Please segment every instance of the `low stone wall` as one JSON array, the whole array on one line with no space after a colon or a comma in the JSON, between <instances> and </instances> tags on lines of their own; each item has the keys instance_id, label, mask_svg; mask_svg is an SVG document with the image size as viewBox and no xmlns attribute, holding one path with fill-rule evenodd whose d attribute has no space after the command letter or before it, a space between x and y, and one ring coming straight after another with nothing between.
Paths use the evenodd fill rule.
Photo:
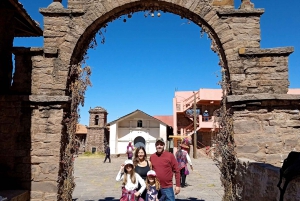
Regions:
<instances>
[{"instance_id":1,"label":"low stone wall","mask_svg":"<svg viewBox=\"0 0 300 201\"><path fill-rule=\"evenodd\" d=\"M278 201L280 194L279 188L277 186L280 176L279 172L281 167L276 167L272 165L258 162L244 158L240 158L237 163L237 171L236 180L237 178L238 191L237 193L241 200L272 201ZM300 177L290 182L284 195L284 201L291 201L300 200ZM284 183L283 179L281 187Z\"/></svg>"}]
</instances>

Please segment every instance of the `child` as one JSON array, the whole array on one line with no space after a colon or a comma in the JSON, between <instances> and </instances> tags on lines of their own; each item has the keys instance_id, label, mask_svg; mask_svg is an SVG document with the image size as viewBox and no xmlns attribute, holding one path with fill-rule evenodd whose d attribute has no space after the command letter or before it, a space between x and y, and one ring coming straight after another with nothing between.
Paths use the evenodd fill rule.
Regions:
<instances>
[{"instance_id":1,"label":"child","mask_svg":"<svg viewBox=\"0 0 300 201\"><path fill-rule=\"evenodd\" d=\"M122 189L122 196L120 200L121 201L135 201L142 193L145 190L146 186L145 181L141 178L139 174L135 173L135 171L133 167L133 163L132 160L126 160L124 164L122 164L120 170L117 175L116 179L117 181L121 181L123 178ZM138 184L142 185L141 186L141 187L137 192L136 189L138 188Z\"/></svg>"},{"instance_id":2,"label":"child","mask_svg":"<svg viewBox=\"0 0 300 201\"><path fill-rule=\"evenodd\" d=\"M158 179L157 179L155 171L151 170L147 172L146 184L147 192L146 197L146 201L163 201L165 199L165 195L161 195L160 188L160 184Z\"/></svg>"}]
</instances>

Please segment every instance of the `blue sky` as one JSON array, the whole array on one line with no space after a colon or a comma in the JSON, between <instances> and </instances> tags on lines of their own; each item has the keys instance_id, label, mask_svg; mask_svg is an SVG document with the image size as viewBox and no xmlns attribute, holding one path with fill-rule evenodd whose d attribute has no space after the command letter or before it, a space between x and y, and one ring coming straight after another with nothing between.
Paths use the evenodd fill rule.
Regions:
<instances>
[{"instance_id":1,"label":"blue sky","mask_svg":"<svg viewBox=\"0 0 300 201\"><path fill-rule=\"evenodd\" d=\"M201 38L200 33L200 27L171 13L161 13L161 17L144 17L144 12L134 13L131 19L126 18L126 23L123 22L124 17L109 23L104 34L105 43L101 45L99 36L97 39L98 45L95 49L89 49L87 63L92 69L91 79L93 86L87 89L84 107L80 107L80 123L88 125L88 110L99 105L108 111L108 123L137 109L141 110L151 115L172 115L172 100L175 90L197 90L201 88L221 88L218 84L221 78L218 56L210 48L210 41L206 34ZM252 0L256 8L264 8L265 12L261 18L261 48L268 48L294 46L295 52L289 56L289 70L290 88L300 88L300 83L299 79L300 71L300 18L298 14L300 5L300 1L291 2L279 0ZM43 17L37 9L47 7L53 0L36 1L33 5L32 0L19 0L32 18L40 23L43 29ZM43 38L17 38L14 42L14 46L37 47L43 47ZM239 6L241 0L235 0L235 7ZM65 7L67 0L62 0Z\"/></svg>"}]
</instances>

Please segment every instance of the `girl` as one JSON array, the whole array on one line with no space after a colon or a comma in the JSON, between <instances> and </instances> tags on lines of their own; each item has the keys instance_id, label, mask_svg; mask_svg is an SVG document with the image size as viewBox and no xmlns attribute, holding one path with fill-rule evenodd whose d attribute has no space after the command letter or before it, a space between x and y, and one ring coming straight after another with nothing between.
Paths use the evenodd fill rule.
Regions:
<instances>
[{"instance_id":1,"label":"girl","mask_svg":"<svg viewBox=\"0 0 300 201\"><path fill-rule=\"evenodd\" d=\"M163 201L165 199L165 195L162 195L160 191L160 184L158 179L157 179L155 171L151 170L147 172L146 185L147 190L146 197L146 201Z\"/></svg>"},{"instance_id":2,"label":"girl","mask_svg":"<svg viewBox=\"0 0 300 201\"><path fill-rule=\"evenodd\" d=\"M132 160L126 160L124 164L122 164L120 170L117 175L116 179L117 181L121 181L123 178L122 189L122 196L120 199L120 201L135 201L142 193L145 190L146 186L145 181L137 174L133 168L133 164ZM142 185L138 191L135 190L138 188L138 184Z\"/></svg>"}]
</instances>

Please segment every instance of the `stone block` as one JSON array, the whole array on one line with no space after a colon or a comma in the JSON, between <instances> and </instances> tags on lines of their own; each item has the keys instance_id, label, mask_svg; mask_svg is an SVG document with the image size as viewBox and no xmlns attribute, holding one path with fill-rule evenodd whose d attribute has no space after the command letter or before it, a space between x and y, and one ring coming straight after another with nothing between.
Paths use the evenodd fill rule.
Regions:
<instances>
[{"instance_id":1,"label":"stone block","mask_svg":"<svg viewBox=\"0 0 300 201\"><path fill-rule=\"evenodd\" d=\"M233 127L234 129L234 133L237 134L241 134L252 133L261 132L261 127L259 122L253 120L249 120L245 121L246 120L242 121L234 121Z\"/></svg>"},{"instance_id":2,"label":"stone block","mask_svg":"<svg viewBox=\"0 0 300 201\"><path fill-rule=\"evenodd\" d=\"M260 149L259 146L255 145L244 145L240 146L237 146L236 148L236 152L239 153L257 153L259 150Z\"/></svg>"},{"instance_id":3,"label":"stone block","mask_svg":"<svg viewBox=\"0 0 300 201\"><path fill-rule=\"evenodd\" d=\"M213 6L234 6L234 0L213 0Z\"/></svg>"},{"instance_id":4,"label":"stone block","mask_svg":"<svg viewBox=\"0 0 300 201\"><path fill-rule=\"evenodd\" d=\"M42 182L38 182L32 181L31 190L34 191L44 192L51 193L56 193L58 190L57 186L57 182L55 181L49 182L51 181L44 182L46 181Z\"/></svg>"},{"instance_id":5,"label":"stone block","mask_svg":"<svg viewBox=\"0 0 300 201\"><path fill-rule=\"evenodd\" d=\"M43 196L44 196L44 192L38 191L31 191L30 198L33 199L37 199L42 200Z\"/></svg>"}]
</instances>

